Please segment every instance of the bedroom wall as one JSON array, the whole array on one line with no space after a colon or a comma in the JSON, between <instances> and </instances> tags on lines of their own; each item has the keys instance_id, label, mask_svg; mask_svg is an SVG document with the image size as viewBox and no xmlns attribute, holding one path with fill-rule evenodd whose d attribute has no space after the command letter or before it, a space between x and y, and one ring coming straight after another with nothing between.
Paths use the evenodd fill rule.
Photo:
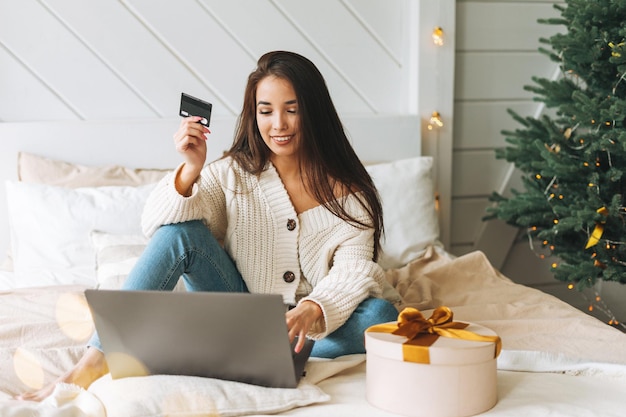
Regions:
<instances>
[{"instance_id":1,"label":"bedroom wall","mask_svg":"<svg viewBox=\"0 0 626 417\"><path fill-rule=\"evenodd\" d=\"M509 107L523 116L541 114L543 109L522 86L532 84L531 76L551 78L558 75L558 66L537 50L539 37L548 37L564 28L536 23L538 18L557 17L561 14L552 5L563 1L523 0L458 0L456 11L457 24L455 93L454 98L453 181L452 198L451 251L458 255L477 249L484 251L495 266L515 281L537 288L554 295L585 311L596 296L592 290L583 294L567 289L566 285L555 280L550 271L551 259L541 259L532 252L525 234L499 221L482 222L482 218L489 203L488 198L492 191L507 192L511 187L520 189L519 176L506 161L495 160L494 149L505 145L504 136L499 132L518 128L517 123L505 112ZM626 286L605 282L597 291L620 321L626 321L626 308L622 300L626 298ZM604 320L607 316L596 307L591 313Z\"/></svg>"},{"instance_id":2,"label":"bedroom wall","mask_svg":"<svg viewBox=\"0 0 626 417\"><path fill-rule=\"evenodd\" d=\"M313 60L325 77L340 115L371 118L413 114L417 120L427 120L435 109L447 120L451 120L454 64L454 0L320 0L316 2L279 0L182 0L175 2L164 0L96 0L88 2L76 0L23 0L0 3L0 94L11 99L0 100L0 122L78 121L176 119L181 90L212 101L214 117L234 118L238 113L246 78L259 56L268 50L285 49L301 53ZM452 127L450 123L438 132L437 157L443 162L437 165L437 183L441 191L442 241L448 244L450 207ZM446 46L436 51L431 39L432 28L438 24L448 29ZM421 131L415 131L415 150L406 156L422 153ZM171 132L164 132L164 140L170 140ZM233 132L213 132L214 136Z\"/></svg>"}]
</instances>

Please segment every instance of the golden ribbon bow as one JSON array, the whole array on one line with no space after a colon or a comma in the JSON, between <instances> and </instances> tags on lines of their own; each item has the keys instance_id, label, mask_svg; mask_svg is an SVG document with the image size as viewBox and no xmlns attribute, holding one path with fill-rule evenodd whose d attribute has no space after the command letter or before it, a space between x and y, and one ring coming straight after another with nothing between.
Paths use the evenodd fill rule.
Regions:
<instances>
[{"instance_id":1,"label":"golden ribbon bow","mask_svg":"<svg viewBox=\"0 0 626 417\"><path fill-rule=\"evenodd\" d=\"M496 343L494 358L498 356L501 350L501 339L497 336L490 336L480 335L465 329L469 324L453 321L453 312L447 306L442 306L435 309L430 318L426 319L420 311L410 307L406 308L399 314L397 325L389 323L373 326L367 331L389 333L407 337L408 341L403 344L403 357L405 361L430 364L428 347L432 345L440 336L473 341Z\"/></svg>"}]
</instances>

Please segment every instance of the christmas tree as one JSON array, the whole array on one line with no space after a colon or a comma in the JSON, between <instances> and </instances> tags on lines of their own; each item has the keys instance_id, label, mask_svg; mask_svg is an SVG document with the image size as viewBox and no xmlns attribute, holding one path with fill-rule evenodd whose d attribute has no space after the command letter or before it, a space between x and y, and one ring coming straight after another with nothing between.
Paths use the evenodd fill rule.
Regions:
<instances>
[{"instance_id":1,"label":"christmas tree","mask_svg":"<svg viewBox=\"0 0 626 417\"><path fill-rule=\"evenodd\" d=\"M571 283L580 290L593 286L597 279L626 283L626 4L626 0L566 0L565 4L553 6L560 12L560 18L544 19L539 23L565 26L566 30L547 39L540 39L540 51L559 64L561 72L559 79L532 78L534 84L523 88L534 93L534 100L545 103L547 112L541 118L523 117L509 110L509 114L523 126L515 130L503 132L508 145L496 151L496 156L513 163L523 175L524 191L512 190L509 198L496 193L492 195L493 206L488 209L488 218L499 218L510 224L527 230L530 237L560 261L551 264L556 279Z\"/></svg>"}]
</instances>

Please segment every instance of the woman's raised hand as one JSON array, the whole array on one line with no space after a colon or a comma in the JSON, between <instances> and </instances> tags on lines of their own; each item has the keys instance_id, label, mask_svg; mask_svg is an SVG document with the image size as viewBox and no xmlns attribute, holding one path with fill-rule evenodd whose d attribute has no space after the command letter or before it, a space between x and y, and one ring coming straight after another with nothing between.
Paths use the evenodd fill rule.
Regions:
<instances>
[{"instance_id":1,"label":"woman's raised hand","mask_svg":"<svg viewBox=\"0 0 626 417\"><path fill-rule=\"evenodd\" d=\"M207 153L207 136L210 132L210 130L198 122L203 118L195 116L191 116L183 119L180 124L178 131L174 135L174 140L176 149L184 158L185 163L179 172L176 181L176 187L179 193L186 196L190 195L192 187L199 175L206 161Z\"/></svg>"}]
</instances>

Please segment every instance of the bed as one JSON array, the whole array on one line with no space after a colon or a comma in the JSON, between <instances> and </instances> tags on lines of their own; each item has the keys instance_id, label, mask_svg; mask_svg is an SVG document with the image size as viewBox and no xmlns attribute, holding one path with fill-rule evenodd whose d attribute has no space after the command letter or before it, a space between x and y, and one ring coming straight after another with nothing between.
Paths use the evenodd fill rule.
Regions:
<instances>
[{"instance_id":1,"label":"bed","mask_svg":"<svg viewBox=\"0 0 626 417\"><path fill-rule=\"evenodd\" d=\"M62 384L42 403L16 402L13 395L43 386L68 369L81 356L93 327L83 293L87 287L118 288L145 244L138 225L142 205L154 182L179 162L170 140L179 120L156 121L80 122L0 125L4 149L0 166L3 178L3 249L7 254L0 272L0 416L78 416L83 417L280 415L301 416L394 416L369 404L365 395L367 355L350 355L332 360L310 359L306 376L297 389L274 389L205 378L178 376L153 376L113 380L106 375L86 390ZM418 120L410 115L344 119L346 128L381 193L387 229L382 260L388 284L384 295L400 309L414 306L426 315L442 304L452 309L456 320L473 322L492 329L503 339L497 374L498 402L485 416L623 416L623 394L626 390L626 335L545 293L514 283L495 269L481 251L453 257L438 240L439 227L433 188L433 158L420 155ZM216 158L228 144L234 119L215 119L210 158ZM383 148L373 146L381 132L395 132Z\"/></svg>"}]
</instances>

